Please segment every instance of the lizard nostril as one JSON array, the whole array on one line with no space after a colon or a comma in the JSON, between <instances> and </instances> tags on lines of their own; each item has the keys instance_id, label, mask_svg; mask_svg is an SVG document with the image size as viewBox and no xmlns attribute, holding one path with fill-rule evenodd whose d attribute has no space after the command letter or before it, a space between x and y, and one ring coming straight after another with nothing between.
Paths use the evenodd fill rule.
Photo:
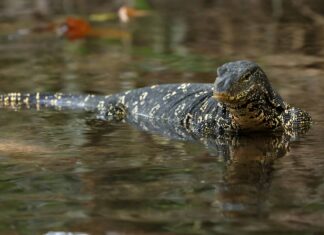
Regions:
<instances>
[{"instance_id":1,"label":"lizard nostril","mask_svg":"<svg viewBox=\"0 0 324 235\"><path fill-rule=\"evenodd\" d=\"M224 72L225 74L227 70L223 65L221 68L220 66L217 70L217 75L220 76L224 74Z\"/></svg>"}]
</instances>

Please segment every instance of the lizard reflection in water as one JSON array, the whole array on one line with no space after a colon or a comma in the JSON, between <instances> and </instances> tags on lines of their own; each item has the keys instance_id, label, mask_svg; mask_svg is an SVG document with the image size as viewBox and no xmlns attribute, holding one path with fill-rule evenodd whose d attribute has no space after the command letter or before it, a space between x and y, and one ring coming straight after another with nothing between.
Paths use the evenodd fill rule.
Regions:
<instances>
[{"instance_id":1,"label":"lizard reflection in water","mask_svg":"<svg viewBox=\"0 0 324 235\"><path fill-rule=\"evenodd\" d=\"M152 196L156 195L156 199L152 198L149 202L158 204L161 193L156 187L163 189L163 195L172 195L176 194L178 198L185 201L183 207L178 207L177 212L179 216L188 214L187 208L197 209L196 218L200 218L207 223L219 223L220 219L227 217L253 216L257 215L262 216L268 216L268 209L267 201L274 171L274 164L278 158L284 157L289 151L291 145L296 145L291 136L281 133L258 133L239 135L226 135L202 137L198 140L206 147L207 152L202 150L194 152L191 143L195 144L196 140L192 138L184 142L157 134L149 134L145 131L137 132L135 132L139 144L144 140L146 144L141 150L132 150L131 146L128 151L135 151L135 155L140 152L143 157L139 157L142 164L137 167L123 167L118 171L103 171L101 176L89 173L95 180L102 179L103 181L95 182L94 185L108 184L114 186L114 191L120 192L120 197L126 194L132 195L133 178L146 179L153 173L154 183L142 182L145 186L141 195L147 194ZM104 145L111 140L112 136L131 137L132 133L120 131L118 125L103 121L91 120L88 125L96 130L91 136L87 135L90 147L93 143ZM125 187L124 183L129 184L129 192ZM152 149L157 149L156 154L152 154ZM198 206L208 206L203 210ZM133 144L135 140L126 140ZM114 195L114 200L118 200L118 196ZM123 184L120 184L119 179L123 179ZM107 209L101 213L107 213ZM152 191L157 193L152 195ZM202 218L199 213L203 213Z\"/></svg>"},{"instance_id":2,"label":"lizard reflection in water","mask_svg":"<svg viewBox=\"0 0 324 235\"><path fill-rule=\"evenodd\" d=\"M285 156L290 151L290 145L294 145L294 141L290 136L283 134L267 134L257 133L252 136L251 135L235 136L231 138L219 140L215 143L213 139L209 139L208 148L212 154L214 150L215 155L222 155L225 160L226 164L223 175L223 181L213 204L213 206L217 208L227 217L253 216L264 217L268 216L269 210L267 203L274 169L273 165L277 159Z\"/></svg>"}]
</instances>

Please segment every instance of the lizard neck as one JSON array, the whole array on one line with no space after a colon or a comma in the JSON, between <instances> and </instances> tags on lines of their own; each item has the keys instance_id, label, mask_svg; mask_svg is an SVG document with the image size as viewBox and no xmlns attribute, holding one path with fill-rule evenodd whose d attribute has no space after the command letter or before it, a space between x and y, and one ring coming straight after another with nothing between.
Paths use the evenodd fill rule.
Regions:
<instances>
[{"instance_id":1,"label":"lizard neck","mask_svg":"<svg viewBox=\"0 0 324 235\"><path fill-rule=\"evenodd\" d=\"M274 130L284 130L284 124L281 114L285 111L285 106L280 106L274 107L274 105L263 98L259 97L246 104L235 106L229 106L230 113L233 121L233 126L237 129L241 131L253 131Z\"/></svg>"}]
</instances>

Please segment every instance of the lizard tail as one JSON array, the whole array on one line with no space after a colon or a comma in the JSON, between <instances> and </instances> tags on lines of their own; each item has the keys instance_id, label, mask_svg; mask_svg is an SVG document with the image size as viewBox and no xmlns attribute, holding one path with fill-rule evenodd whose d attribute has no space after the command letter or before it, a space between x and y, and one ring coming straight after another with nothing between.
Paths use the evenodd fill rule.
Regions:
<instances>
[{"instance_id":1,"label":"lizard tail","mask_svg":"<svg viewBox=\"0 0 324 235\"><path fill-rule=\"evenodd\" d=\"M83 110L92 111L100 110L104 108L106 104L111 102L110 96L83 95L79 95L56 93L9 93L5 94L0 94L0 108L9 108L20 109L18 108L27 109L43 109L41 108L50 109L59 109L57 110L66 109L70 109L75 110L79 109Z\"/></svg>"}]
</instances>

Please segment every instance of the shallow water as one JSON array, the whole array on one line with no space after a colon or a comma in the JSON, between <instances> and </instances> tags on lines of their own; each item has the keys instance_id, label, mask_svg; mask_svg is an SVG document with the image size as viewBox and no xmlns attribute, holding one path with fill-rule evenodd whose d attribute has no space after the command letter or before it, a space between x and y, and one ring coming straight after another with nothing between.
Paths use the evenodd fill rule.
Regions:
<instances>
[{"instance_id":1,"label":"shallow water","mask_svg":"<svg viewBox=\"0 0 324 235\"><path fill-rule=\"evenodd\" d=\"M245 1L243 5L233 1L205 1L188 4L184 1L152 1L150 15L122 25L117 21L94 23L95 27L107 30L122 30L133 36L112 38L105 36L74 41L58 38L52 33L41 33L7 38L17 30L39 24L30 14L20 13L19 6L6 5L1 7L0 22L1 41L0 48L0 83L2 92L21 91L53 91L108 94L148 85L175 82L214 82L216 67L227 61L242 59L253 60L260 64L275 87L287 102L309 111L314 119L314 124L309 132L295 139L288 140L283 136L250 135L228 139L210 139L197 142L174 140L161 135L142 131L126 123L113 123L96 120L94 114L70 111L2 110L0 117L0 234L56 234L60 231L88 234L312 234L323 230L324 208L324 148L322 141L324 134L324 95L323 22L324 10L320 1L309 1L305 4L286 1ZM69 13L86 14L81 8L70 6L66 9L56 8L51 17L56 20ZM112 11L118 6L113 4L99 5L94 0L86 15L102 11L103 6Z\"/></svg>"}]
</instances>

